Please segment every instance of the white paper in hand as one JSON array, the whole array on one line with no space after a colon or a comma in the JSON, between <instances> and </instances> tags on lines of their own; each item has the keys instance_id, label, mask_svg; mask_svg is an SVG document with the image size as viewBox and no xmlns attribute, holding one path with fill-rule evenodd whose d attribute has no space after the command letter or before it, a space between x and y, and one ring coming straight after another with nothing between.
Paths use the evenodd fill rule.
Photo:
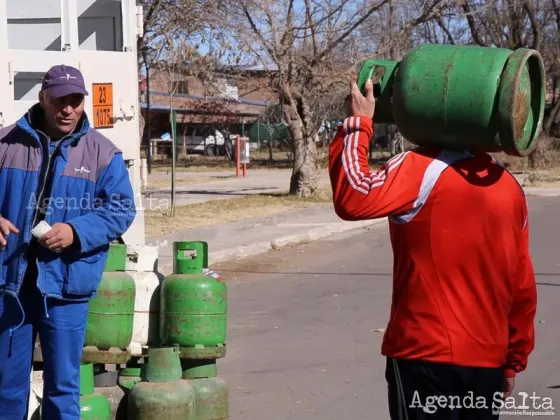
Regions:
<instances>
[{"instance_id":1,"label":"white paper in hand","mask_svg":"<svg viewBox=\"0 0 560 420\"><path fill-rule=\"evenodd\" d=\"M43 235L52 229L50 225L46 222L45 221L41 221L31 232L34 237L38 239Z\"/></svg>"}]
</instances>

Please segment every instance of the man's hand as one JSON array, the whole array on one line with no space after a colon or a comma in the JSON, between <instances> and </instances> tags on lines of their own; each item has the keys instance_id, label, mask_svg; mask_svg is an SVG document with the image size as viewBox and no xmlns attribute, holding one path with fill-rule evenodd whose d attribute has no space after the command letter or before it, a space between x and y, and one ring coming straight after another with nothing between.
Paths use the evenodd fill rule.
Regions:
<instances>
[{"instance_id":1,"label":"man's hand","mask_svg":"<svg viewBox=\"0 0 560 420\"><path fill-rule=\"evenodd\" d=\"M19 230L8 220L2 217L0 217L0 233L1 231L0 240L0 249L4 249L7 244L7 239L10 233L19 233Z\"/></svg>"},{"instance_id":2,"label":"man's hand","mask_svg":"<svg viewBox=\"0 0 560 420\"><path fill-rule=\"evenodd\" d=\"M56 252L60 252L64 249L70 247L74 242L74 235L73 228L69 224L63 223L56 223L51 227L53 228L40 237L39 242L51 251Z\"/></svg>"},{"instance_id":3,"label":"man's hand","mask_svg":"<svg viewBox=\"0 0 560 420\"><path fill-rule=\"evenodd\" d=\"M509 378L505 378L504 385L504 389L503 394L504 392L504 398L507 398L511 396L513 392L515 385L515 380L514 376Z\"/></svg>"},{"instance_id":4,"label":"man's hand","mask_svg":"<svg viewBox=\"0 0 560 420\"><path fill-rule=\"evenodd\" d=\"M375 100L373 92L373 82L368 79L365 84L366 96L361 93L355 81L352 80L350 88L351 92L348 98L348 108L349 116L353 116L364 115L373 118L375 107Z\"/></svg>"}]
</instances>

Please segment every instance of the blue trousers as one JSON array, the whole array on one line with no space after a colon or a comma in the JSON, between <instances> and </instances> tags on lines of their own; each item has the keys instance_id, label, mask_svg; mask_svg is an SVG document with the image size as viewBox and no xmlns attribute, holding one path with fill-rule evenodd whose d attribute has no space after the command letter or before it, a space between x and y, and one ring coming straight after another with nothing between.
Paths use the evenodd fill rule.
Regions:
<instances>
[{"instance_id":1,"label":"blue trousers","mask_svg":"<svg viewBox=\"0 0 560 420\"><path fill-rule=\"evenodd\" d=\"M30 377L35 337L38 332L41 345L44 369L43 376L44 382L42 406L42 418L52 420L80 420L80 400L79 372L86 326L88 303L73 303L42 297L36 285L36 279L26 279L18 298L5 293L0 294L0 420L25 420L27 416L30 387Z\"/></svg>"}]
</instances>

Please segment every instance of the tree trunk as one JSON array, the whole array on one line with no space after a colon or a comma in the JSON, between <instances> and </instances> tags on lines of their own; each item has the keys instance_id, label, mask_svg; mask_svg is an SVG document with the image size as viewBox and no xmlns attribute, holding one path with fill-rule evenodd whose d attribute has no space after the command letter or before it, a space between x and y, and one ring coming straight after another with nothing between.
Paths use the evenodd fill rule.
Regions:
<instances>
[{"instance_id":1,"label":"tree trunk","mask_svg":"<svg viewBox=\"0 0 560 420\"><path fill-rule=\"evenodd\" d=\"M309 108L304 95L299 92L295 95L290 86L286 84L285 89L283 112L291 137L293 152L293 170L290 182L290 194L303 198L311 196L318 189L319 179L319 175L317 165L317 152L318 130L313 124Z\"/></svg>"},{"instance_id":2,"label":"tree trunk","mask_svg":"<svg viewBox=\"0 0 560 420\"><path fill-rule=\"evenodd\" d=\"M273 142L272 138L272 134L270 134L269 137L268 144L269 162L269 167L272 167L273 165L273 146L272 142Z\"/></svg>"},{"instance_id":3,"label":"tree trunk","mask_svg":"<svg viewBox=\"0 0 560 420\"><path fill-rule=\"evenodd\" d=\"M142 113L140 113L139 116L139 133L141 138L143 137L146 124L146 121Z\"/></svg>"},{"instance_id":4,"label":"tree trunk","mask_svg":"<svg viewBox=\"0 0 560 420\"><path fill-rule=\"evenodd\" d=\"M228 131L225 140L224 148L224 152L228 160L233 161L235 161L235 149L232 141L230 137L229 133Z\"/></svg>"},{"instance_id":5,"label":"tree trunk","mask_svg":"<svg viewBox=\"0 0 560 420\"><path fill-rule=\"evenodd\" d=\"M141 112L139 115L139 127L140 145L141 145L140 149L142 152L143 146L142 148L143 143L144 131L145 131L146 121ZM146 143L146 157L148 156L149 138ZM149 135L145 136L148 137L148 136Z\"/></svg>"},{"instance_id":6,"label":"tree trunk","mask_svg":"<svg viewBox=\"0 0 560 420\"><path fill-rule=\"evenodd\" d=\"M289 128L292 135L294 150L294 165L290 183L290 193L302 197L308 197L314 193L318 187L318 176L316 164L317 151L316 144L316 136L304 136L305 130L300 129L303 125L300 120L289 123Z\"/></svg>"},{"instance_id":7,"label":"tree trunk","mask_svg":"<svg viewBox=\"0 0 560 420\"><path fill-rule=\"evenodd\" d=\"M544 131L550 135L554 135L557 133L552 133L552 130L555 125L560 123L560 101L559 99L553 107L548 118L547 119L544 123Z\"/></svg>"}]
</instances>

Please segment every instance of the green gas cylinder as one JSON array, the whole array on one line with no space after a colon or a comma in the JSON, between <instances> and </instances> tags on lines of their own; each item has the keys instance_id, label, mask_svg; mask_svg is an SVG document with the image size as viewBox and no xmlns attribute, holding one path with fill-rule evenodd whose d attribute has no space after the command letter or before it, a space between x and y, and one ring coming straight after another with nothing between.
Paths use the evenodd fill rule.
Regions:
<instances>
[{"instance_id":1,"label":"green gas cylinder","mask_svg":"<svg viewBox=\"0 0 560 420\"><path fill-rule=\"evenodd\" d=\"M127 367L119 370L118 384L123 388L129 391L139 382L141 381L141 367Z\"/></svg>"},{"instance_id":2,"label":"green gas cylinder","mask_svg":"<svg viewBox=\"0 0 560 420\"><path fill-rule=\"evenodd\" d=\"M85 420L111 420L111 409L109 400L101 394L95 393L94 380L93 363L82 363L80 367L80 419Z\"/></svg>"},{"instance_id":3,"label":"green gas cylinder","mask_svg":"<svg viewBox=\"0 0 560 420\"><path fill-rule=\"evenodd\" d=\"M196 410L197 420L227 420L229 407L229 394L227 384L221 379L217 377L217 372L216 361L182 360L183 375L183 379L188 380L193 387L195 394Z\"/></svg>"},{"instance_id":4,"label":"green gas cylinder","mask_svg":"<svg viewBox=\"0 0 560 420\"><path fill-rule=\"evenodd\" d=\"M545 73L542 57L536 50L524 49L512 50L486 47L426 44L412 49L400 62L370 59L364 62L358 76L358 85L364 93L364 82L370 77L376 84L376 110L374 119L376 123L395 124L405 139L417 145L487 152L503 151L514 156L526 156L532 151L542 130L545 101Z\"/></svg>"},{"instance_id":5,"label":"green gas cylinder","mask_svg":"<svg viewBox=\"0 0 560 420\"><path fill-rule=\"evenodd\" d=\"M192 385L187 381L181 380L182 374L181 365L179 357L179 351L177 347L163 347L159 348L149 348L147 360L142 369L142 381L137 383L129 393L127 416L127 420L196 420L195 394Z\"/></svg>"},{"instance_id":6,"label":"green gas cylinder","mask_svg":"<svg viewBox=\"0 0 560 420\"><path fill-rule=\"evenodd\" d=\"M141 381L141 367L137 365L128 366L128 364L127 367L120 370L118 376L117 382L119 389L123 391L124 395L120 401L116 413L115 420L126 420L128 417L128 403L130 392L136 384Z\"/></svg>"},{"instance_id":7,"label":"green gas cylinder","mask_svg":"<svg viewBox=\"0 0 560 420\"><path fill-rule=\"evenodd\" d=\"M82 360L96 363L113 364L125 363L131 356L127 349L132 339L134 310L136 289L133 278L125 272L127 248L122 244L110 244L108 256L102 280L98 289L97 295L89 303L86 333Z\"/></svg>"},{"instance_id":8,"label":"green gas cylinder","mask_svg":"<svg viewBox=\"0 0 560 420\"><path fill-rule=\"evenodd\" d=\"M166 346L175 345L180 346L181 358L196 359L217 359L225 356L226 350L227 315L227 288L224 282L203 273L203 269L207 267L207 242L174 242L174 269L173 274L167 277L161 285L160 326L160 336L161 344Z\"/></svg>"}]
</instances>

